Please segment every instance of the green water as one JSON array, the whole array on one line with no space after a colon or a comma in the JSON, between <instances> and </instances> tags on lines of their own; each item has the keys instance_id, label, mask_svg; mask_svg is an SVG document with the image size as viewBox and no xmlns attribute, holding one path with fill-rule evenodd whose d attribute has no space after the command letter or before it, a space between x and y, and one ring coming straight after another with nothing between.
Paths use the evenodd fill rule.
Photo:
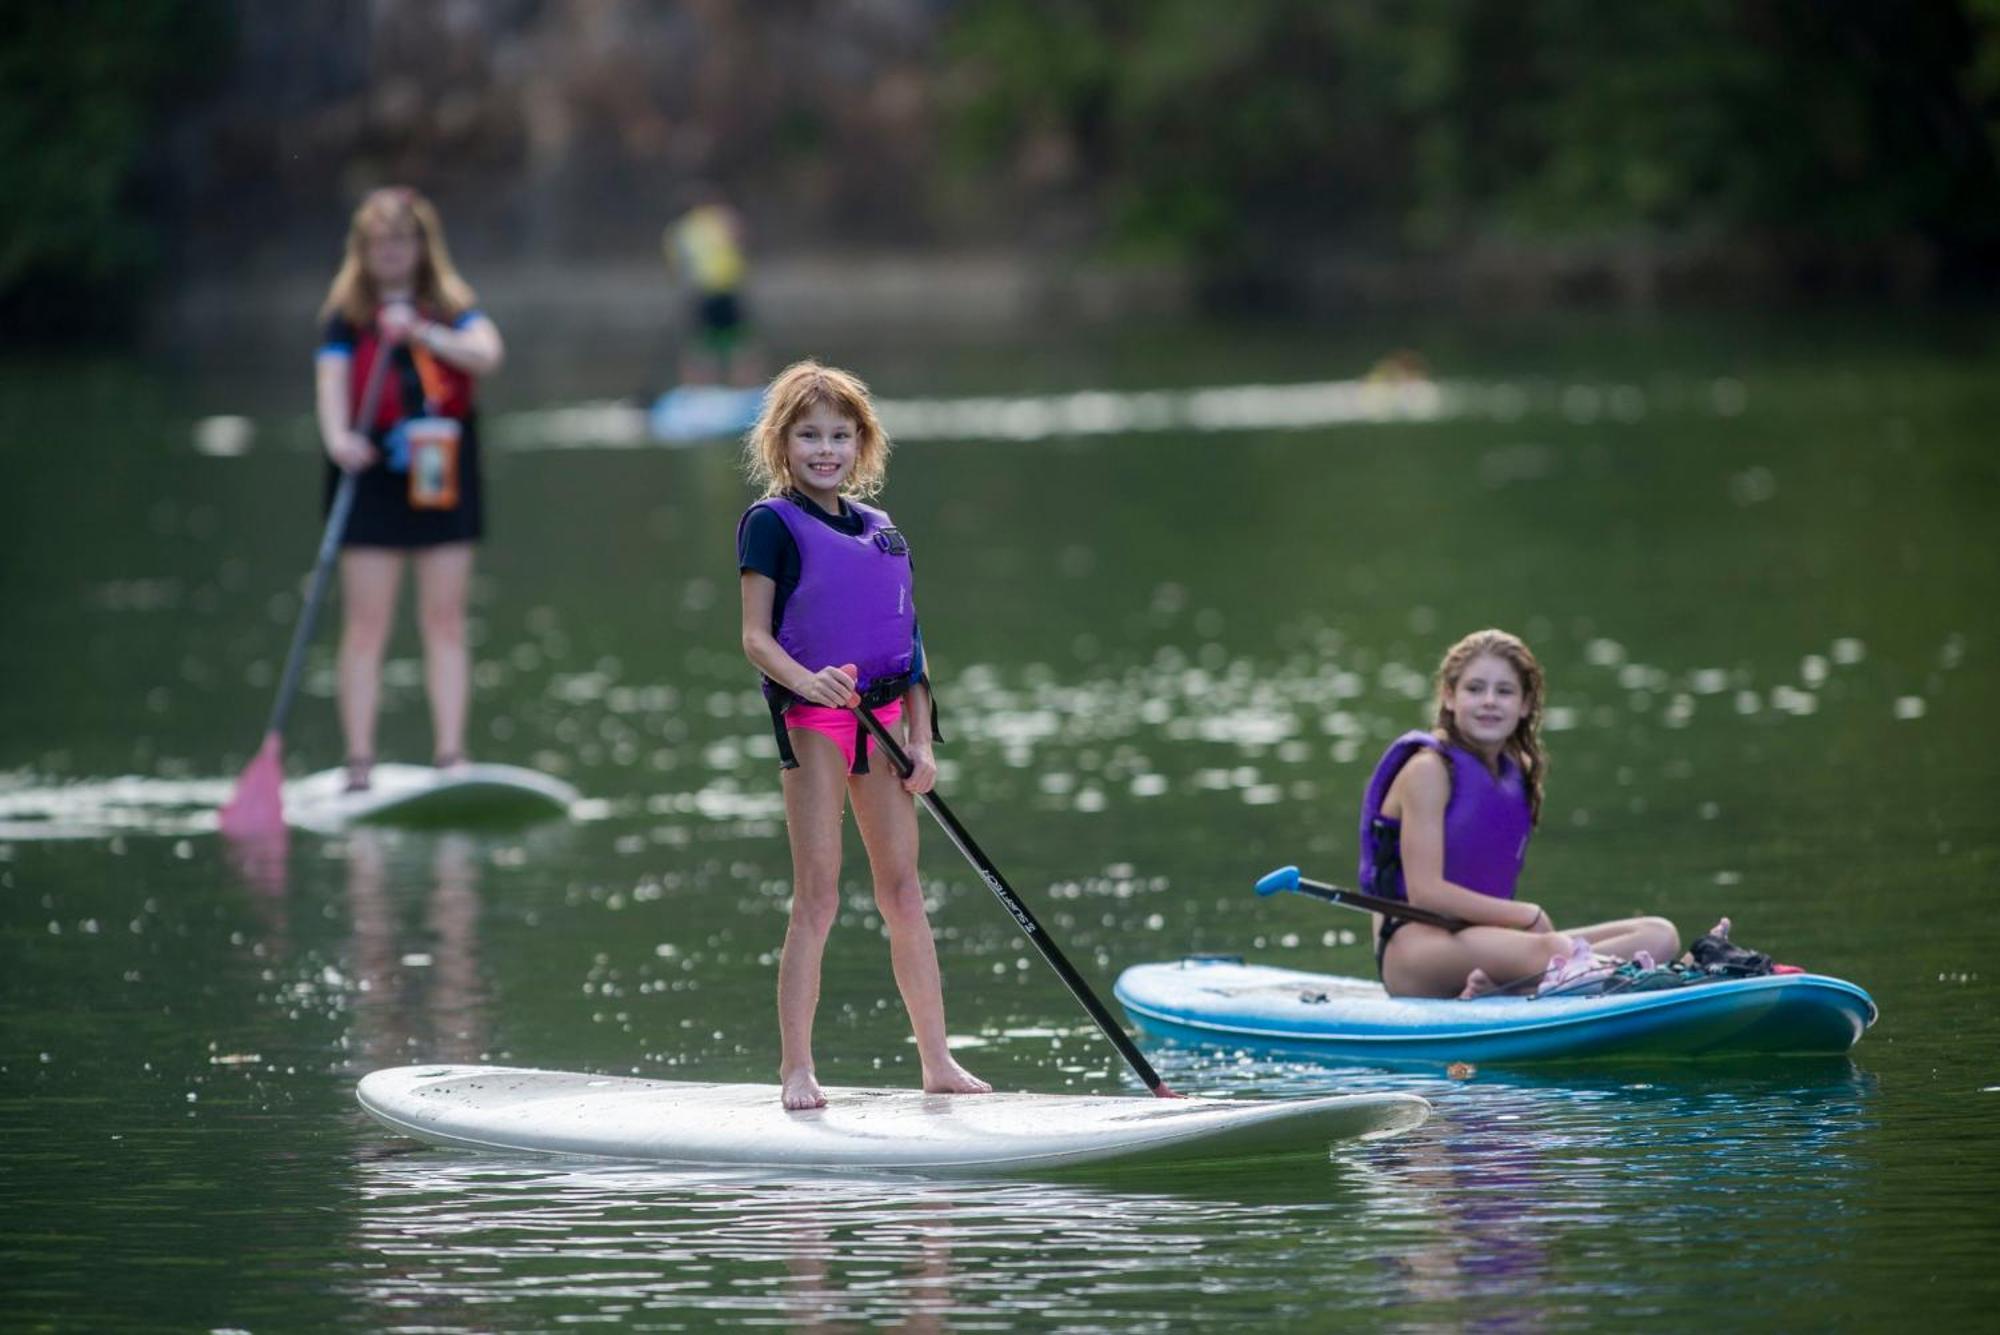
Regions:
<instances>
[{"instance_id":1,"label":"green water","mask_svg":"<svg viewBox=\"0 0 2000 1335\"><path fill-rule=\"evenodd\" d=\"M1993 976L2000 487L1992 340L1980 326L1884 329L1791 327L1440 333L1424 345L1445 375L1523 389L1520 416L1302 430L906 447L885 498L912 539L948 736L943 785L954 807L1103 994L1123 966L1205 949L1344 974L1370 971L1357 917L1303 900L1257 901L1248 883L1282 861L1345 880L1357 793L1382 742L1422 718L1423 678L1449 638L1486 623L1526 633L1551 673L1553 775L1527 890L1563 921L1660 911L1694 932L1725 911L1751 943L1869 987L1884 1014L1848 1060L1432 1076L1336 1069L1221 1050L1153 1049L1174 1085L1251 1094L1412 1088L1437 1105L1424 1130L1312 1163L1069 1186L693 1174L411 1151L359 1115L350 1088L363 1070L413 1060L472 1059L684 1078L769 1080L776 1055L770 1004L789 873L767 731L737 646L731 535L745 498L728 450L508 452L491 460L490 541L476 594L478 755L559 772L595 799L583 822L515 833L298 835L281 857L232 854L205 818L256 739L317 532L316 476L292 400L256 377L107 364L1 365L6 560L0 566L0 919L7 971L0 1035L0 1266L11 1324L61 1328L542 1330L563 1323L1082 1330L1739 1324L1815 1329L1991 1319L2000 1228L2000 1022ZM1131 1080L947 843L927 831L925 861L962 1059L1007 1089L1114 1090ZM1353 374L1357 337L1168 331L1042 348L885 353L862 365L888 394L1221 384ZM820 1017L822 1079L907 1084L917 1073L855 848ZM411 629L390 667L384 755L429 753ZM337 759L324 636L286 748L296 770ZM197 454L189 425L214 412L251 413L258 444L239 459ZM521 346L495 408L543 403L555 378Z\"/></svg>"}]
</instances>

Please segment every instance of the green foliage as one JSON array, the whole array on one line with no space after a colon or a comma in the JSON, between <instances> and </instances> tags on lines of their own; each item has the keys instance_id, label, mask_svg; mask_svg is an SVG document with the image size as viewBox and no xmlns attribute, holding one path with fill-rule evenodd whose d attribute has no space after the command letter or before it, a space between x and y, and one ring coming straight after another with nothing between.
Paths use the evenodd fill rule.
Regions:
<instances>
[{"instance_id":1,"label":"green foliage","mask_svg":"<svg viewBox=\"0 0 2000 1335\"><path fill-rule=\"evenodd\" d=\"M1714 239L1801 236L1831 247L1893 247L1914 239L1970 253L1999 244L2000 0L1671 0L1628 6L1589 0L1231 0L1086 0L1057 4L986 0L962 11L947 41L960 92L956 141L963 160L985 169L1038 157L1076 164L1064 185L1092 197L1124 240L1225 266L1286 250L1299 238L1336 246L1398 240L1436 249L1496 235L1559 243L1604 238Z\"/></svg>"},{"instance_id":2,"label":"green foliage","mask_svg":"<svg viewBox=\"0 0 2000 1335\"><path fill-rule=\"evenodd\" d=\"M1380 170L1376 159L1401 149L1395 127L1373 113L1393 96L1385 63L1367 58L1378 33L1366 6L1329 5L1307 0L1259 0L1221 5L1198 0L1099 0L1061 5L978 4L964 12L946 43L961 76L957 144L965 159L983 165L1055 140L1065 144L1079 174L1101 184L1122 240L1227 259L1252 240L1243 220L1253 217L1266 236L1319 228L1331 218L1365 226L1397 187L1396 174Z\"/></svg>"},{"instance_id":3,"label":"green foliage","mask_svg":"<svg viewBox=\"0 0 2000 1335\"><path fill-rule=\"evenodd\" d=\"M191 96L225 59L221 10L210 0L5 0L0 5L0 201L0 330L32 335L114 327L131 312L141 286L157 261L157 244L141 196L143 170L168 103Z\"/></svg>"}]
</instances>

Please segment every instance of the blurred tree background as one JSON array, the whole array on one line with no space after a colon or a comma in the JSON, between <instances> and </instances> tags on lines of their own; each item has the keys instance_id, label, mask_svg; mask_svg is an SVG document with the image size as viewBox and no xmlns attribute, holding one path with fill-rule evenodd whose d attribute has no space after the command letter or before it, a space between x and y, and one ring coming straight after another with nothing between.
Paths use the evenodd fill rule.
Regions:
<instances>
[{"instance_id":1,"label":"blurred tree background","mask_svg":"<svg viewBox=\"0 0 2000 1335\"><path fill-rule=\"evenodd\" d=\"M1667 0L1633 7L1576 0L1061 0L794 0L774 5L618 0L496 0L459 4L228 0L3 0L0 20L0 327L16 336L125 327L151 282L222 273L251 278L328 270L347 207L370 184L410 180L440 198L460 249L482 266L651 261L660 227L701 180L727 186L768 252L963 251L1076 255L1178 266L1213 304L1307 309L1357 298L1395 303L1494 291L1521 302L1836 295L1912 299L1989 293L2000 247L2000 0Z\"/></svg>"},{"instance_id":2,"label":"blurred tree background","mask_svg":"<svg viewBox=\"0 0 2000 1335\"><path fill-rule=\"evenodd\" d=\"M963 87L954 139L965 160L1010 163L1015 182L1045 195L1082 194L1121 243L1183 257L1235 290L1266 291L1330 252L1459 256L1498 246L1531 271L1571 267L1647 294L1662 283L1756 279L1761 290L1933 291L1990 278L1999 238L2000 6L1989 0L1683 0L1608 6L1584 0L1426 0L1328 5L1305 0L1097 0L1065 5L981 4L963 10L946 38Z\"/></svg>"},{"instance_id":3,"label":"blurred tree background","mask_svg":"<svg viewBox=\"0 0 2000 1335\"><path fill-rule=\"evenodd\" d=\"M57 4L7 0L0 4L0 331L29 338L114 332L128 325L163 258L171 213L163 125L214 87L229 64L228 12L209 0L70 0Z\"/></svg>"}]
</instances>

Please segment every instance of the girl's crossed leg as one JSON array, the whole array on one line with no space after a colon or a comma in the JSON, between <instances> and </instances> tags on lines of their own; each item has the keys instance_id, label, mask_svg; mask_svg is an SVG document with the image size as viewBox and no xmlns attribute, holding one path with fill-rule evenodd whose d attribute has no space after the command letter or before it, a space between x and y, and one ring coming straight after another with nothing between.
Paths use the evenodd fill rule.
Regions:
<instances>
[{"instance_id":1,"label":"girl's crossed leg","mask_svg":"<svg viewBox=\"0 0 2000 1335\"><path fill-rule=\"evenodd\" d=\"M1392 996L1452 998L1538 980L1552 958L1571 953L1573 937L1563 932L1529 932L1489 926L1472 926L1454 932L1412 921L1397 930L1382 958L1382 982Z\"/></svg>"},{"instance_id":2,"label":"girl's crossed leg","mask_svg":"<svg viewBox=\"0 0 2000 1335\"><path fill-rule=\"evenodd\" d=\"M1571 937L1580 937L1589 942L1596 953L1628 960L1642 950L1662 965L1674 960L1682 953L1678 930L1670 920L1655 916L1643 916L1616 920L1565 930Z\"/></svg>"},{"instance_id":3,"label":"girl's crossed leg","mask_svg":"<svg viewBox=\"0 0 2000 1335\"><path fill-rule=\"evenodd\" d=\"M1588 943L1593 953L1627 960L1643 949L1660 963L1675 960L1681 949L1675 924L1660 917L1635 917L1558 931L1530 932L1487 926L1469 927L1454 933L1419 923L1407 923L1392 939L1383 960L1383 982L1393 996L1453 997L1520 988L1539 979L1552 959L1570 954L1578 940Z\"/></svg>"}]
</instances>

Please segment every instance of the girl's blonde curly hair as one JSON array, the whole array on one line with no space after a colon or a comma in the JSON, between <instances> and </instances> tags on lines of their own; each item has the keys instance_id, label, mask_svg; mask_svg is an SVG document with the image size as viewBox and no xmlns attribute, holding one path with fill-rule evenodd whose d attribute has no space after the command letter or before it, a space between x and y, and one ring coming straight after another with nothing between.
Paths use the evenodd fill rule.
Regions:
<instances>
[{"instance_id":1,"label":"girl's blonde curly hair","mask_svg":"<svg viewBox=\"0 0 2000 1335\"><path fill-rule=\"evenodd\" d=\"M745 437L744 456L746 471L767 497L782 495L796 488L785 440L798 419L815 408L824 407L855 424L857 460L842 493L863 499L879 493L885 477L890 441L877 416L866 385L851 373L808 359L790 365L769 384L758 419Z\"/></svg>"}]
</instances>

